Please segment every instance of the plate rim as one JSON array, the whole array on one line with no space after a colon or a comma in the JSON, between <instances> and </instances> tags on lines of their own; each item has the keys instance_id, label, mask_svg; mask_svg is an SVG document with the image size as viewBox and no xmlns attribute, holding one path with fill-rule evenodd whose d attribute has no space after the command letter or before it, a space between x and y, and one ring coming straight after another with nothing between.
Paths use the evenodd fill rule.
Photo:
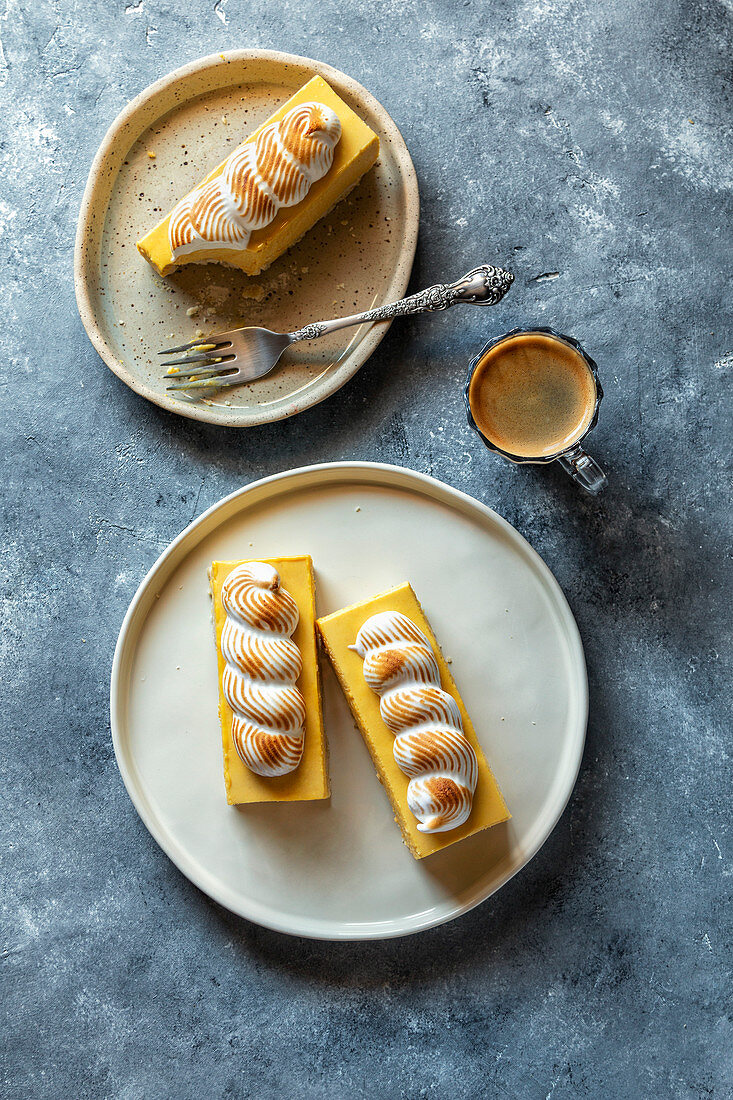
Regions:
<instances>
[{"instance_id":1,"label":"plate rim","mask_svg":"<svg viewBox=\"0 0 733 1100\"><path fill-rule=\"evenodd\" d=\"M253 481L218 500L184 528L159 555L141 581L125 613L116 644L110 676L110 724L116 762L125 787L135 809L151 836L179 871L211 899L242 918L277 932L304 938L335 942L350 942L397 938L434 928L462 916L490 898L531 862L552 834L564 812L577 780L585 748L589 705L588 677L583 645L577 623L562 588L549 567L519 531L493 509L468 494L428 474L392 464L362 461L338 461L314 464L280 472ZM578 722L573 734L574 764L542 837L531 849L524 850L522 862L504 871L488 891L479 889L460 904L445 903L423 915L378 922L362 927L343 923L341 930L328 920L309 918L298 925L262 902L235 903L180 844L176 844L166 828L148 808L146 796L135 784L132 756L129 768L122 741L125 682L122 677L128 645L135 647L140 630L134 631L142 604L162 568L172 560L171 571L178 565L177 555L199 528L204 528L217 512L233 505L236 500L271 490L286 492L298 488L298 481L312 479L337 482L361 473L362 479L389 488L411 488L434 500L458 504L463 512L478 512L483 519L495 523L543 577L553 597L565 629L576 681Z\"/></svg>"},{"instance_id":2,"label":"plate rim","mask_svg":"<svg viewBox=\"0 0 733 1100\"><path fill-rule=\"evenodd\" d=\"M400 168L407 212L402 243L388 291L388 300L396 300L405 295L412 270L419 231L420 203L417 176L410 153L397 125L378 99L356 80L329 64L301 55L266 49L240 49L212 53L186 63L152 82L127 103L108 127L92 162L80 205L75 238L73 268L76 302L83 326L96 352L109 369L133 391L165 410L192 420L234 428L248 428L279 421L311 408L330 397L351 379L372 355L390 327L392 322L371 325L350 358L354 368L342 373L335 371L337 385L332 379L319 390L315 400L291 401L282 413L256 412L246 420L232 420L230 412L207 406L177 402L166 394L159 393L137 376L116 356L97 319L92 301L90 268L97 258L86 255L85 241L91 229L97 192L102 180L106 162L120 133L143 107L167 88L195 73L214 66L258 60L309 68L328 81L344 86L350 94L364 102L382 121Z\"/></svg>"}]
</instances>

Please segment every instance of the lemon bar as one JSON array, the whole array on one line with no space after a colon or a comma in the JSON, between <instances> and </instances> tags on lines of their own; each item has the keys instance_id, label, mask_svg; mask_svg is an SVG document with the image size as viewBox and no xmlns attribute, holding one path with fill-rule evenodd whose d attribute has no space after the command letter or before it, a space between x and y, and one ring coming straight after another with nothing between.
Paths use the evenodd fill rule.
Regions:
<instances>
[{"instance_id":1,"label":"lemon bar","mask_svg":"<svg viewBox=\"0 0 733 1100\"><path fill-rule=\"evenodd\" d=\"M208 573L214 608L215 639L218 661L219 709L222 736L225 786L228 804L328 799L329 793L327 746L323 726L315 621L315 589L311 558L304 556L241 562L213 562Z\"/></svg>"},{"instance_id":2,"label":"lemon bar","mask_svg":"<svg viewBox=\"0 0 733 1100\"><path fill-rule=\"evenodd\" d=\"M511 817L479 744L473 726L424 613L410 585L406 584L318 620L319 633L370 753L379 778L386 790L405 843L414 857L420 859Z\"/></svg>"},{"instance_id":3,"label":"lemon bar","mask_svg":"<svg viewBox=\"0 0 733 1100\"><path fill-rule=\"evenodd\" d=\"M379 153L379 138L320 76L315 76L297 92L224 161L178 203L168 215L136 244L139 251L162 277L169 274L182 264L220 262L240 269L248 275L257 275L297 242L308 230L351 190L374 163Z\"/></svg>"}]
</instances>

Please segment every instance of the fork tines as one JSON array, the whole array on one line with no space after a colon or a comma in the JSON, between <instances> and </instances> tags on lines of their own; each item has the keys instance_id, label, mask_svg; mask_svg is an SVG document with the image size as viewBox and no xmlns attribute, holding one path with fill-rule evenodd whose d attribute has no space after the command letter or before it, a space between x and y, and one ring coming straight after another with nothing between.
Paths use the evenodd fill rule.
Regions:
<instances>
[{"instance_id":1,"label":"fork tines","mask_svg":"<svg viewBox=\"0 0 733 1100\"><path fill-rule=\"evenodd\" d=\"M224 333L203 337L199 337L185 344L159 351L159 356L194 350L198 348L209 350L220 346L231 345L231 340L228 333Z\"/></svg>"},{"instance_id":2,"label":"fork tines","mask_svg":"<svg viewBox=\"0 0 733 1100\"><path fill-rule=\"evenodd\" d=\"M204 388L218 383L226 375L228 363L236 357L230 351L232 345L228 332L210 336L197 338L185 344L162 350L157 354L164 356L180 353L184 353L182 358L167 360L165 364L166 372L171 378L171 384L167 386L167 390L181 390L195 388Z\"/></svg>"}]
</instances>

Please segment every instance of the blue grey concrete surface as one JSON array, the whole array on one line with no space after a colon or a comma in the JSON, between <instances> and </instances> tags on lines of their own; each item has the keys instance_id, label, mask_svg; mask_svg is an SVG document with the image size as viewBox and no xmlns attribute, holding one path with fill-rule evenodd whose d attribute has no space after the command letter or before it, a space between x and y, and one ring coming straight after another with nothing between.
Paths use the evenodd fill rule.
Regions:
<instances>
[{"instance_id":1,"label":"blue grey concrete surface","mask_svg":"<svg viewBox=\"0 0 733 1100\"><path fill-rule=\"evenodd\" d=\"M4 0L0 13L1 179L3 346L3 621L2 1096L10 1098L440 1098L731 1097L730 574L731 341L726 286L731 208L730 9L715 0L506 0L238 2L234 0ZM408 939L359 946L298 941L252 926L211 903L172 866L138 820L115 766L108 721L108 681L115 638L134 589L161 549L193 518L221 496L259 476L318 460L382 459L431 473L497 509L523 533L553 569L569 598L586 646L592 700L587 747L577 786L559 826L531 865L489 902L451 925ZM501 307L394 325L369 364L335 397L295 419L243 434L202 426L162 412L128 390L97 358L77 317L72 278L72 247L79 204L92 156L114 115L144 86L189 59L224 48L273 47L328 61L365 84L396 118L415 161L423 203L413 289L486 260L511 266L517 283ZM578 336L598 361L607 394L592 448L611 476L604 496L584 499L559 469L513 469L483 449L464 423L460 385L469 353L510 326L541 323Z\"/></svg>"}]
</instances>

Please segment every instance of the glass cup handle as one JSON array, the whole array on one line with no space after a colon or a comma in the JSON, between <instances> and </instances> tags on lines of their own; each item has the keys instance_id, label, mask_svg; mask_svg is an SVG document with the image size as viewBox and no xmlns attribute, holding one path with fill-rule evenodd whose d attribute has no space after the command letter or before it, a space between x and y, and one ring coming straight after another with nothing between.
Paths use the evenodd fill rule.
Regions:
<instances>
[{"instance_id":1,"label":"glass cup handle","mask_svg":"<svg viewBox=\"0 0 733 1100\"><path fill-rule=\"evenodd\" d=\"M578 445L558 458L559 463L575 482L591 495L596 495L607 485L607 478L600 466L592 457Z\"/></svg>"}]
</instances>

